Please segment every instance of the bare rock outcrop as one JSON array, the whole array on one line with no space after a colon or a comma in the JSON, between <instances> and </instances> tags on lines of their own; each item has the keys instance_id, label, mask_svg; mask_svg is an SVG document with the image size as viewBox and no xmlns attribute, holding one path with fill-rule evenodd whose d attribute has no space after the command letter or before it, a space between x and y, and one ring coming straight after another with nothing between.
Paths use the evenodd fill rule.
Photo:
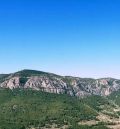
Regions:
<instances>
[{"instance_id":1,"label":"bare rock outcrop","mask_svg":"<svg viewBox=\"0 0 120 129\"><path fill-rule=\"evenodd\" d=\"M60 76L53 74L35 71L21 71L23 72L19 72L12 74L11 74L5 78L4 78L2 82L0 82L0 87L3 88L11 88L9 89L19 88L30 89L28 88L35 90L40 90L46 92L61 94L68 94L72 96L82 97L90 95L96 95L105 96L109 95L113 92L119 90L120 90L120 80L116 79L109 78L99 79L82 78L74 77L66 77Z\"/></svg>"},{"instance_id":2,"label":"bare rock outcrop","mask_svg":"<svg viewBox=\"0 0 120 129\"><path fill-rule=\"evenodd\" d=\"M19 88L20 86L19 77L14 77L10 79L3 82L3 84L2 82L0 86L4 88L8 88L12 89L15 88Z\"/></svg>"}]
</instances>

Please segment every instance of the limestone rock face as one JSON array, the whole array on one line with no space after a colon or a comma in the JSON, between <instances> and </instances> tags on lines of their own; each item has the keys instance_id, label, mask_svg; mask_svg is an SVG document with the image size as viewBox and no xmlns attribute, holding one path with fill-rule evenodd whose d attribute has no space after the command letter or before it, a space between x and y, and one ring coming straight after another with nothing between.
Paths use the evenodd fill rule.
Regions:
<instances>
[{"instance_id":1,"label":"limestone rock face","mask_svg":"<svg viewBox=\"0 0 120 129\"><path fill-rule=\"evenodd\" d=\"M10 79L5 81L2 83L1 82L1 87L6 88L11 88L9 89L18 88L20 86L19 77L14 77Z\"/></svg>"},{"instance_id":2,"label":"limestone rock face","mask_svg":"<svg viewBox=\"0 0 120 129\"><path fill-rule=\"evenodd\" d=\"M60 76L53 74L36 71L30 71L26 70L28 71L23 71L12 74L3 78L0 78L0 87L3 88L8 88L12 89L17 88L29 89L38 90L46 92L61 94L67 94L73 96L82 97L94 94L95 95L106 96L111 94L112 92L120 90L120 80L110 78L98 79L83 78L73 77L66 77Z\"/></svg>"},{"instance_id":3,"label":"limestone rock face","mask_svg":"<svg viewBox=\"0 0 120 129\"><path fill-rule=\"evenodd\" d=\"M53 78L45 77L43 76L39 77L35 76L37 77L30 77L24 86L24 88L31 88L36 90L40 90L53 93L59 93L57 94L64 93L68 90L68 87L65 82L64 82L59 78Z\"/></svg>"}]
</instances>

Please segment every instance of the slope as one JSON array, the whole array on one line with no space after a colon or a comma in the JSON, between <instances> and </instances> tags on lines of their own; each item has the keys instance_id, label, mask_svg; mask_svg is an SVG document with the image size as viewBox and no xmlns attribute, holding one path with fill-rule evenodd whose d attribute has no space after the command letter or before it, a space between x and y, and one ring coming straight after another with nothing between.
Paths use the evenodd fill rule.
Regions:
<instances>
[{"instance_id":1,"label":"slope","mask_svg":"<svg viewBox=\"0 0 120 129\"><path fill-rule=\"evenodd\" d=\"M66 95L60 95L47 93L29 90L24 90L16 89L12 91L7 89L0 90L0 129L32 129L33 126L35 129L39 128L44 129L49 128L49 129L53 127L57 129L59 128L64 129L64 128L69 129L88 129L86 128L93 129L104 129L108 128L103 125L98 123L98 124L91 126L79 124L78 123L82 121L97 120L96 117L99 115L97 110L92 106L86 102L84 98L84 100L79 100L76 98L71 97Z\"/></svg>"}]
</instances>

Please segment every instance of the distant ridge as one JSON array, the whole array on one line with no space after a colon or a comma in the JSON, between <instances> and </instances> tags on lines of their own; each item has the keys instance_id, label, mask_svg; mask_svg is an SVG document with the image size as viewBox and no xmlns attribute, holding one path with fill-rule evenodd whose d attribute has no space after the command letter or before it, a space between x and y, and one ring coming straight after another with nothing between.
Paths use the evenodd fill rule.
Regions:
<instances>
[{"instance_id":1,"label":"distant ridge","mask_svg":"<svg viewBox=\"0 0 120 129\"><path fill-rule=\"evenodd\" d=\"M51 73L41 71L25 69L11 74L0 74L0 87L3 88L8 88L12 89L17 88L22 88L27 89L29 88L35 90L41 90L45 92L55 93L60 94L68 94L72 96L82 97L90 95L96 95L105 96L109 95L115 91L118 91L120 88L120 80L112 78L105 78L97 79L87 78L83 78L68 76L62 76Z\"/></svg>"}]
</instances>

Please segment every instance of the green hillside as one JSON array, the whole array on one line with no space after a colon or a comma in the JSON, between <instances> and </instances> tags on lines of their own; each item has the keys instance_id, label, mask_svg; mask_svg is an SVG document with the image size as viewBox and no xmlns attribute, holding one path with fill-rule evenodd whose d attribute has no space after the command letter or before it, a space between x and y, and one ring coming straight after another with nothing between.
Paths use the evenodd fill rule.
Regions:
<instances>
[{"instance_id":1,"label":"green hillside","mask_svg":"<svg viewBox=\"0 0 120 129\"><path fill-rule=\"evenodd\" d=\"M120 89L119 91L113 92L108 98L114 102L115 103L119 105L120 107Z\"/></svg>"},{"instance_id":2,"label":"green hillside","mask_svg":"<svg viewBox=\"0 0 120 129\"><path fill-rule=\"evenodd\" d=\"M5 79L6 78L10 75L8 74L0 74L0 82L3 82Z\"/></svg>"},{"instance_id":3,"label":"green hillside","mask_svg":"<svg viewBox=\"0 0 120 129\"><path fill-rule=\"evenodd\" d=\"M40 71L34 70L30 70L24 69L26 70L19 71L13 74L13 76L17 76L17 75L22 77L26 77L37 76L50 76L55 75L53 76L58 76L58 75L51 73Z\"/></svg>"},{"instance_id":4,"label":"green hillside","mask_svg":"<svg viewBox=\"0 0 120 129\"><path fill-rule=\"evenodd\" d=\"M99 124L95 126L77 125L79 124L77 123L83 120L94 120L98 114L96 110L93 107L82 100L79 100L66 95L59 95L29 90L24 91L22 90L17 89L13 91L6 89L7 90L2 89L1 91L0 89L0 129L29 129L33 127L38 127L42 129L43 128L45 129L45 127L49 129L50 128L54 125L62 129L65 125L67 129L102 129L107 128Z\"/></svg>"}]
</instances>

